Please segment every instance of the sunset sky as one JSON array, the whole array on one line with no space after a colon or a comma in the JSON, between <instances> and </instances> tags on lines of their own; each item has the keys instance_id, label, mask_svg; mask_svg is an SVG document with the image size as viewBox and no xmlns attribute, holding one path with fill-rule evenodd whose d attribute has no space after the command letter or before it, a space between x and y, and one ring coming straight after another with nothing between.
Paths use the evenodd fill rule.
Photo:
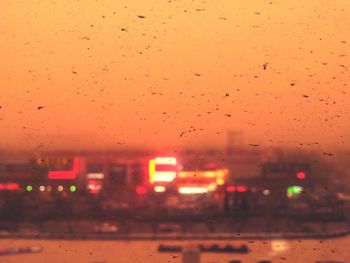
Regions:
<instances>
[{"instance_id":1,"label":"sunset sky","mask_svg":"<svg viewBox=\"0 0 350 263\"><path fill-rule=\"evenodd\" d=\"M227 130L243 131L245 144L276 145L295 147L319 147L323 150L350 146L350 0L325 1L321 0L266 1L258 0L231 1L149 0L107 1L88 0L26 1L0 0L0 148L23 149L124 148L131 146L164 147L182 147L190 145L225 145Z\"/></svg>"}]
</instances>

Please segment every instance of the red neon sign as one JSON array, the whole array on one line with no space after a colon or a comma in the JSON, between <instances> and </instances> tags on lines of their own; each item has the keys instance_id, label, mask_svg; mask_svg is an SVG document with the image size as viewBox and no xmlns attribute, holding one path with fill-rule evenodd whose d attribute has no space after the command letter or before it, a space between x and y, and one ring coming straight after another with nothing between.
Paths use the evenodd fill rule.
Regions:
<instances>
[{"instance_id":1,"label":"red neon sign","mask_svg":"<svg viewBox=\"0 0 350 263\"><path fill-rule=\"evenodd\" d=\"M73 170L57 171L49 171L48 174L48 178L50 179L57 180L61 179L66 180L71 180L76 178L79 171L79 162L78 158L74 158L73 165Z\"/></svg>"},{"instance_id":2,"label":"red neon sign","mask_svg":"<svg viewBox=\"0 0 350 263\"><path fill-rule=\"evenodd\" d=\"M8 188L6 189L10 191L19 190L19 188L20 188L18 183L8 183L6 188Z\"/></svg>"},{"instance_id":3,"label":"red neon sign","mask_svg":"<svg viewBox=\"0 0 350 263\"><path fill-rule=\"evenodd\" d=\"M246 192L247 191L247 187L245 186L237 186L237 192Z\"/></svg>"},{"instance_id":4,"label":"red neon sign","mask_svg":"<svg viewBox=\"0 0 350 263\"><path fill-rule=\"evenodd\" d=\"M226 189L227 192L235 192L236 189L235 186L227 186Z\"/></svg>"},{"instance_id":5,"label":"red neon sign","mask_svg":"<svg viewBox=\"0 0 350 263\"><path fill-rule=\"evenodd\" d=\"M18 183L14 183L12 182L10 183L1 183L0 186L0 191L6 190L11 191L19 190L20 188L19 184Z\"/></svg>"},{"instance_id":6,"label":"red neon sign","mask_svg":"<svg viewBox=\"0 0 350 263\"><path fill-rule=\"evenodd\" d=\"M76 171L49 171L48 175L49 179L75 179L77 175L75 172Z\"/></svg>"}]
</instances>

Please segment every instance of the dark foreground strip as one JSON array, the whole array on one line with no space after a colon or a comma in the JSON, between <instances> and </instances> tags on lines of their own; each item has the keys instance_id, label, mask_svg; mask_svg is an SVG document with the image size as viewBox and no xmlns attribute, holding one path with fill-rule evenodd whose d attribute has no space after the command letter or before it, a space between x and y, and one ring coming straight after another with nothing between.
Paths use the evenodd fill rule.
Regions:
<instances>
[{"instance_id":1,"label":"dark foreground strip","mask_svg":"<svg viewBox=\"0 0 350 263\"><path fill-rule=\"evenodd\" d=\"M237 253L244 254L249 252L249 251L248 247L244 244L236 245L226 244L228 245L221 245L215 244L209 245L199 244L198 247L200 252L209 253ZM182 246L176 246L166 245L160 244L158 247L158 251L167 253L172 252L170 253L182 252Z\"/></svg>"},{"instance_id":2,"label":"dark foreground strip","mask_svg":"<svg viewBox=\"0 0 350 263\"><path fill-rule=\"evenodd\" d=\"M258 240L285 239L322 239L342 237L350 234L350 228L345 228L341 230L332 232L316 233L296 233L292 232L280 233L208 233L204 234L186 233L173 233L169 234L161 233L131 233L127 234L121 233L30 233L4 232L0 233L0 238L5 239L11 238L30 239L39 239L82 240L160 240L210 240L208 239L217 240L242 240L253 239Z\"/></svg>"}]
</instances>

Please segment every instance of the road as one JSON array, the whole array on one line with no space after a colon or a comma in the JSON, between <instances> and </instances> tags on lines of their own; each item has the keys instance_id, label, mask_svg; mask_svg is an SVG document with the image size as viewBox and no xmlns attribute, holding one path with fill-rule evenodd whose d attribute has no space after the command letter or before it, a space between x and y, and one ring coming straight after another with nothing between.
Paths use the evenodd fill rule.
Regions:
<instances>
[{"instance_id":1,"label":"road","mask_svg":"<svg viewBox=\"0 0 350 263\"><path fill-rule=\"evenodd\" d=\"M11 239L0 239L0 249L15 247L42 246L44 251L34 254L24 254L18 255L0 256L0 262L5 262L9 263L16 262L36 263L59 262L68 262L115 263L133 263L137 262L148 263L159 262L178 263L182 262L181 254L177 253L159 253L157 250L159 244L178 245L197 244L197 241L87 241L37 240ZM202 241L199 243L209 244L213 243L224 244L230 243L237 244L245 243L252 250L247 254L201 254L201 263L215 263L228 262L234 259L238 259L242 262L257 262L263 259L268 259L272 262L315 262L318 260L341 260L345 262L350 262L350 237L343 237L343 238L319 240L266 240L230 241Z\"/></svg>"},{"instance_id":2,"label":"road","mask_svg":"<svg viewBox=\"0 0 350 263\"><path fill-rule=\"evenodd\" d=\"M156 221L124 220L91 220L51 220L43 222L30 223L22 222L1 222L0 225L3 231L0 231L0 238L41 238L60 239L64 238L69 239L102 239L106 240L111 239L116 240L133 239L135 240L146 239L150 240L155 239L180 239L185 240L192 239L223 239L240 238L244 239L255 238L289 238L322 238L340 236L350 232L347 222L342 221L324 222L318 222L298 221L275 218L266 219L260 218L243 218L235 220L231 219L226 219L202 221L197 220L176 222L172 221ZM275 223L270 224L271 220Z\"/></svg>"}]
</instances>

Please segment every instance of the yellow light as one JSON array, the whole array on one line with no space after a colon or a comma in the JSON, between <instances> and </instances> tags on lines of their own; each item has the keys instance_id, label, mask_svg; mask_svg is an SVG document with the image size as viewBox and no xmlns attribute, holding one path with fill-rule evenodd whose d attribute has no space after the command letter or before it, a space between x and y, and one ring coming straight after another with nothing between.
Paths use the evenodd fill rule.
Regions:
<instances>
[{"instance_id":1,"label":"yellow light","mask_svg":"<svg viewBox=\"0 0 350 263\"><path fill-rule=\"evenodd\" d=\"M194 177L196 176L196 172L192 171L180 171L178 175L179 177L179 178Z\"/></svg>"},{"instance_id":2,"label":"yellow light","mask_svg":"<svg viewBox=\"0 0 350 263\"><path fill-rule=\"evenodd\" d=\"M225 182L226 181L222 178L217 178L216 183L218 185L223 185Z\"/></svg>"},{"instance_id":3,"label":"yellow light","mask_svg":"<svg viewBox=\"0 0 350 263\"><path fill-rule=\"evenodd\" d=\"M149 162L149 179L150 183L154 183L155 167L155 160L153 159L152 158Z\"/></svg>"},{"instance_id":4,"label":"yellow light","mask_svg":"<svg viewBox=\"0 0 350 263\"><path fill-rule=\"evenodd\" d=\"M217 189L217 185L218 184L212 183L208 185L207 188L208 191L215 191Z\"/></svg>"},{"instance_id":5,"label":"yellow light","mask_svg":"<svg viewBox=\"0 0 350 263\"><path fill-rule=\"evenodd\" d=\"M220 169L222 170L203 171L183 171L179 172L179 178L202 178L213 179L213 181L215 180L218 185L224 185L228 174L228 169Z\"/></svg>"},{"instance_id":6,"label":"yellow light","mask_svg":"<svg viewBox=\"0 0 350 263\"><path fill-rule=\"evenodd\" d=\"M207 178L212 178L217 177L217 171L205 171L204 173L203 171L203 176Z\"/></svg>"},{"instance_id":7,"label":"yellow light","mask_svg":"<svg viewBox=\"0 0 350 263\"><path fill-rule=\"evenodd\" d=\"M176 159L172 157L158 157L158 158L150 160L148 170L149 168L149 181L150 183L159 182L171 182L176 178L176 174L178 174L174 171L156 171L156 163L166 164L170 163L171 164L176 164Z\"/></svg>"}]
</instances>

